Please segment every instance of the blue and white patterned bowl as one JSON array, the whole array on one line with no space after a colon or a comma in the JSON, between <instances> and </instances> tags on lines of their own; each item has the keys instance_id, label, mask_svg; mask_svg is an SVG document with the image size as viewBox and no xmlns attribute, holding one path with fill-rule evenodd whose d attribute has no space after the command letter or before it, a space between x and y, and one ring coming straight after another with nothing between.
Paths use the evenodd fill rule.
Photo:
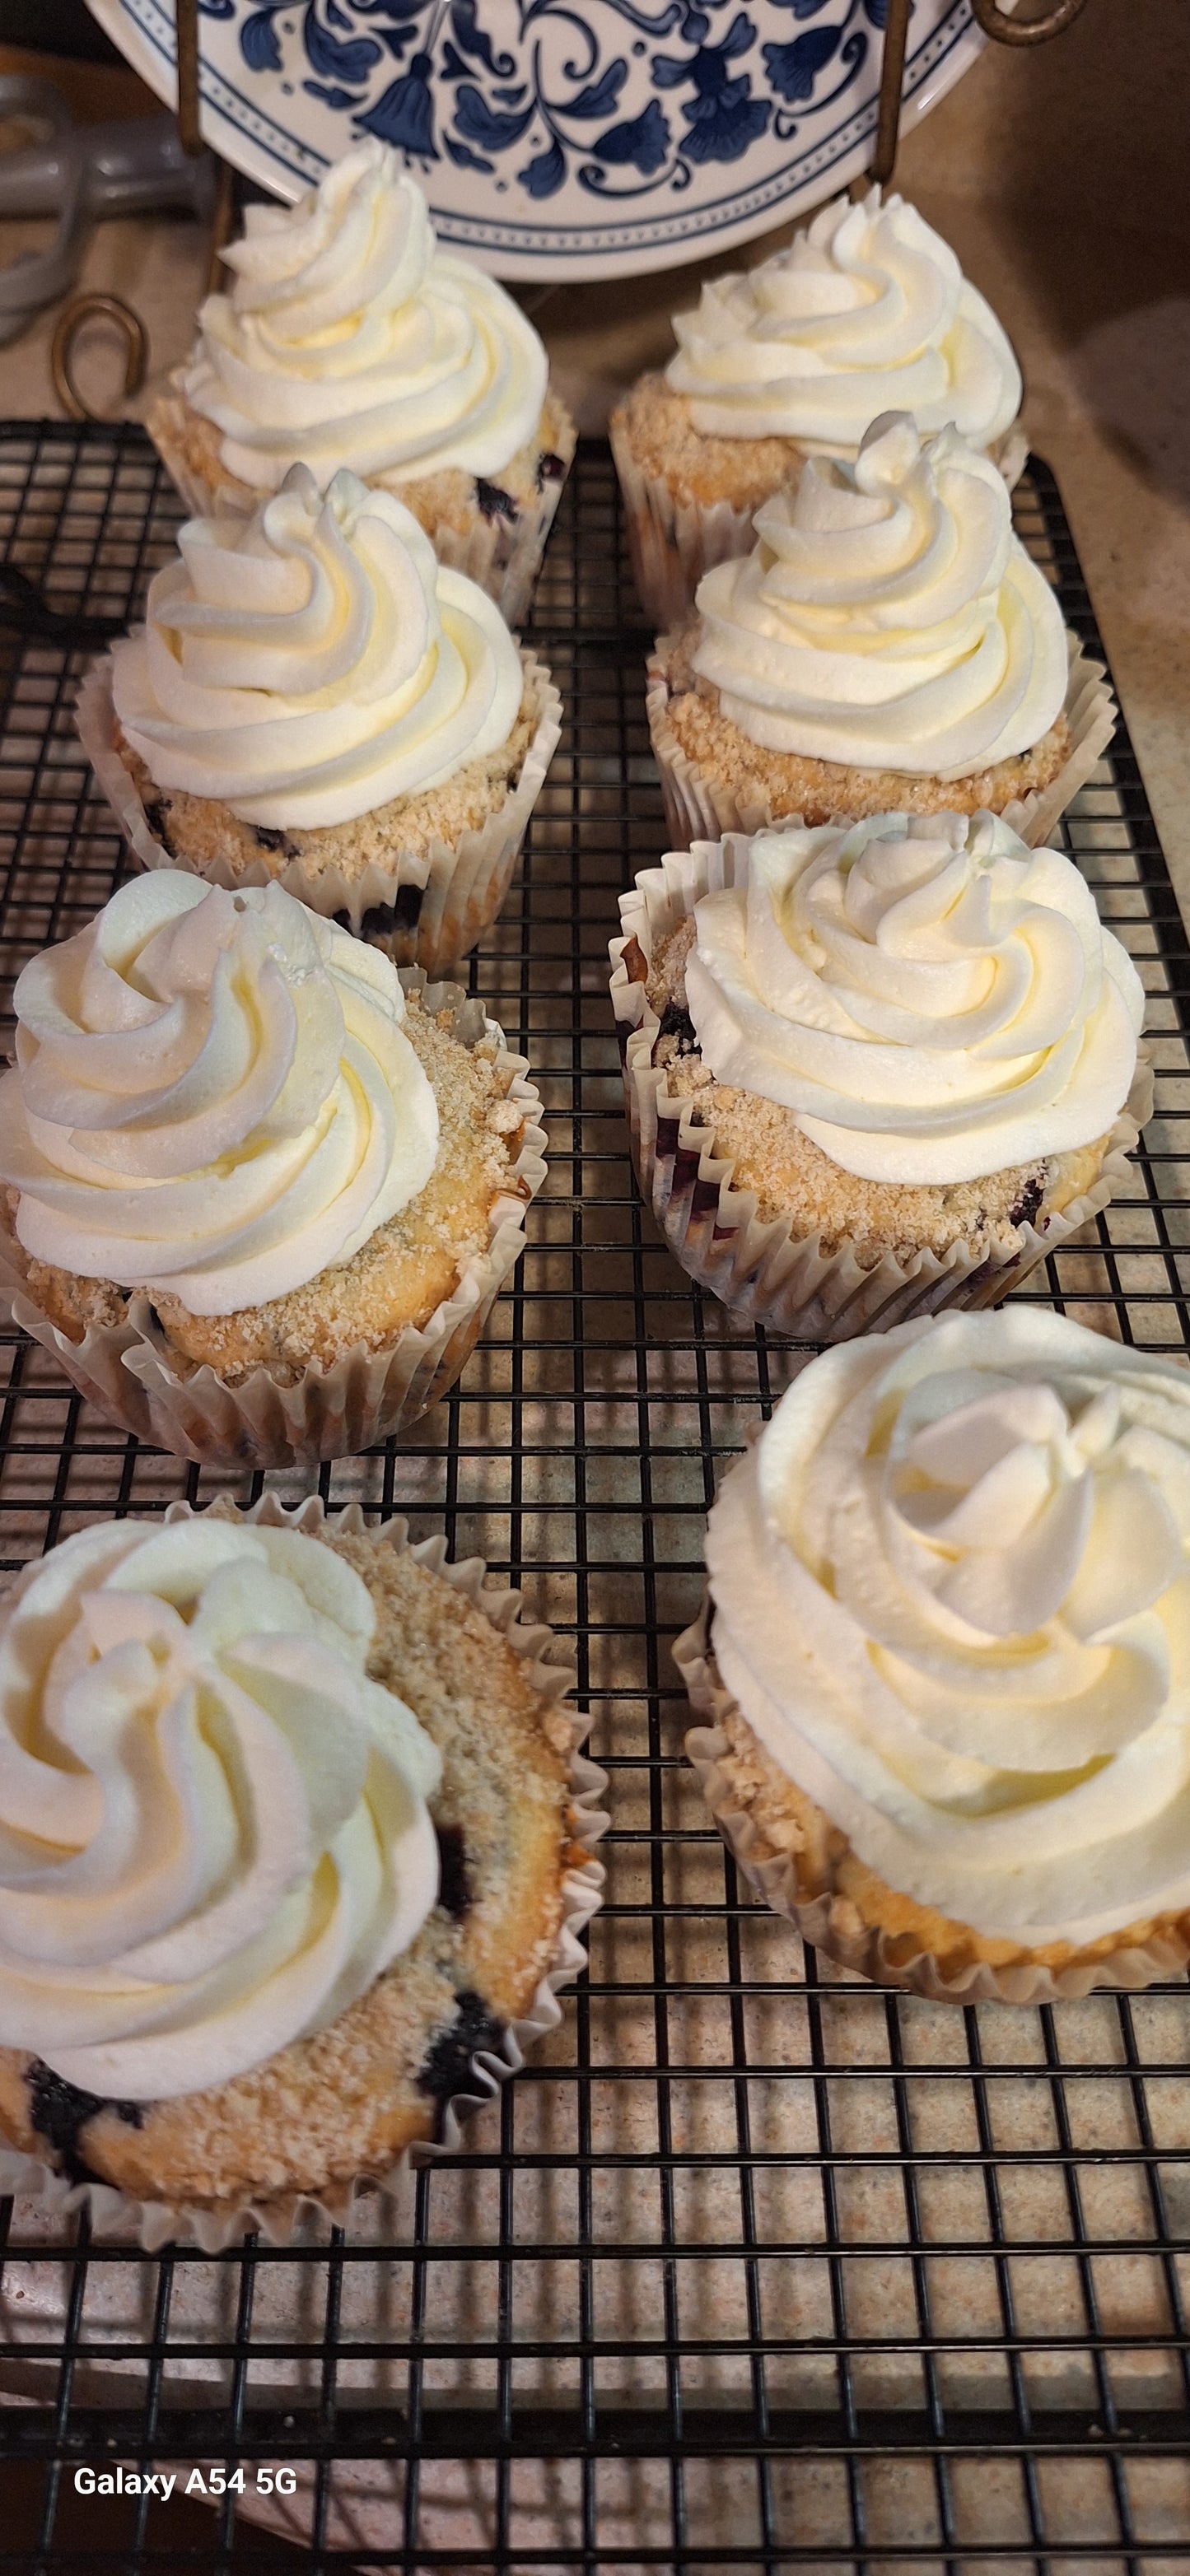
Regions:
<instances>
[{"instance_id":1,"label":"blue and white patterned bowl","mask_svg":"<svg viewBox=\"0 0 1190 2576\"><path fill-rule=\"evenodd\" d=\"M868 162L875 128L885 0L539 0L200 0L203 126L212 147L271 192L292 201L363 133L395 145L424 186L439 235L503 277L594 279L676 265L743 241L845 186ZM906 121L925 115L983 46L967 0L913 0L906 74ZM175 91L173 0L88 0L94 15L140 74L169 102Z\"/></svg>"}]
</instances>

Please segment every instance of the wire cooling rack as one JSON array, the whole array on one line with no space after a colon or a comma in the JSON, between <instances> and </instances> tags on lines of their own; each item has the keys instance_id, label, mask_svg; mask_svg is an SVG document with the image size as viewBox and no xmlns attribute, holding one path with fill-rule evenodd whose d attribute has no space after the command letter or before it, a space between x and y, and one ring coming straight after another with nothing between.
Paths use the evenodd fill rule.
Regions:
<instances>
[{"instance_id":1,"label":"wire cooling rack","mask_svg":"<svg viewBox=\"0 0 1190 2576\"><path fill-rule=\"evenodd\" d=\"M238 2516L263 2517L312 2545L312 2568L823 2571L910 2576L1168 2576L1190 2564L1190 2384L1183 2299L1190 2246L1190 1999L1183 1984L1048 2010L946 2009L849 1982L748 1897L680 1757L685 1713L667 1647L698 1601L702 1520L720 1474L806 1355L732 1321L684 1280L640 1209L629 1164L606 976L619 888L664 845L643 709L644 627L632 595L607 449L582 446L540 583L533 631L565 693L568 723L506 914L472 963L473 981L529 1056L546 1098L552 1171L517 1279L458 1389L411 1440L323 1470L323 1496L444 1528L454 1553L480 1552L574 1643L597 1756L613 1775L608 1900L591 1933L591 1968L557 2035L468 2131L465 2151L409 2184L404 2204L366 2203L350 2235L315 2229L292 2250L249 2244L217 2260L54 2231L18 2202L4 2242L0 2449L44 2474L41 2542L0 2569L236 2567ZM1126 734L1069 819L1070 845L1148 985L1160 1104L1130 1194L1026 1291L1146 1348L1187 1344L1187 944ZM3 959L7 972L90 917L116 883L122 850L71 732L80 654L0 639ZM0 430L0 508L8 553L60 608L126 617L171 545L180 507L137 430ZM13 1569L99 1512L157 1514L171 1497L254 1499L263 1481L203 1474L114 1433L69 1390L47 1357L10 1331L2 1346L0 1561ZM117 2555L64 2536L76 2467L241 2462L244 2482L181 2554L168 2511L130 2501ZM1098 638L1052 477L1035 462L1018 498L1019 522L1085 642ZM294 2465L296 2497L265 2502L259 2467Z\"/></svg>"}]
</instances>

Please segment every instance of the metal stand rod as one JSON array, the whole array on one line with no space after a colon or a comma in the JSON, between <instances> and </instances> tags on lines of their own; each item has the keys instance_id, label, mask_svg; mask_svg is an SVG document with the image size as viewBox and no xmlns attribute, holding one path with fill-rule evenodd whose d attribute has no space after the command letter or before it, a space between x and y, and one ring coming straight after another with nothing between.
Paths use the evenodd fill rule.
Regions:
<instances>
[{"instance_id":1,"label":"metal stand rod","mask_svg":"<svg viewBox=\"0 0 1190 2576\"><path fill-rule=\"evenodd\" d=\"M221 160L218 165L218 182L213 216L210 259L207 282L207 293L219 290L222 276L222 254L232 235L235 222L235 173L230 163Z\"/></svg>"},{"instance_id":2,"label":"metal stand rod","mask_svg":"<svg viewBox=\"0 0 1190 2576\"><path fill-rule=\"evenodd\" d=\"M148 353L147 335L138 314L121 298L111 293L96 291L75 296L66 305L57 322L51 346L51 369L57 395L69 417L77 421L102 419L104 415L94 412L78 389L72 370L74 341L80 327L98 317L112 323L124 338L126 352L124 398L129 398L139 391L145 379Z\"/></svg>"},{"instance_id":3,"label":"metal stand rod","mask_svg":"<svg viewBox=\"0 0 1190 2576\"><path fill-rule=\"evenodd\" d=\"M196 156L204 149L200 125L198 0L175 0L177 65L177 122L182 147L188 155Z\"/></svg>"},{"instance_id":4,"label":"metal stand rod","mask_svg":"<svg viewBox=\"0 0 1190 2576\"><path fill-rule=\"evenodd\" d=\"M873 182L885 190L890 184L895 170L898 148L908 30L912 0L888 0L884 37L875 150L870 171L850 188L853 198L863 195ZM1023 20L1005 14L998 0L972 0L973 15L984 33L998 43L1020 47L1036 45L1064 31L1086 4L1086 0L1059 0L1039 17Z\"/></svg>"},{"instance_id":5,"label":"metal stand rod","mask_svg":"<svg viewBox=\"0 0 1190 2576\"><path fill-rule=\"evenodd\" d=\"M904 73L911 0L888 0L885 28L875 151L869 178L883 188L891 182L897 157Z\"/></svg>"},{"instance_id":6,"label":"metal stand rod","mask_svg":"<svg viewBox=\"0 0 1190 2576\"><path fill-rule=\"evenodd\" d=\"M1070 25L1086 4L1086 0L1059 0L1039 17L1024 20L1004 14L999 0L972 0L973 14L981 30L994 41L1008 46L1025 47L1047 41Z\"/></svg>"}]
</instances>

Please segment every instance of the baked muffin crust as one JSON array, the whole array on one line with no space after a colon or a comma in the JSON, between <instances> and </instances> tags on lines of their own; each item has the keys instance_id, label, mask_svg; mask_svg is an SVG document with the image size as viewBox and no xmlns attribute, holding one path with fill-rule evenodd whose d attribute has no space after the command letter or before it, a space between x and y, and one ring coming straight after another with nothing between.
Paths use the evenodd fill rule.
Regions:
<instances>
[{"instance_id":1,"label":"baked muffin crust","mask_svg":"<svg viewBox=\"0 0 1190 2576\"><path fill-rule=\"evenodd\" d=\"M543 674L526 666L524 693L515 723L504 745L465 763L451 779L434 789L403 795L348 822L316 827L271 828L244 821L224 802L157 787L148 769L116 723L115 746L140 796L151 830L170 855L201 875L215 862L237 880L255 881L262 865L280 878L288 861L300 859L310 868L332 867L349 883L360 880L371 866L391 874L401 861L427 862L437 842L453 847L466 831L478 829L503 806L518 783L542 711Z\"/></svg>"},{"instance_id":2,"label":"baked muffin crust","mask_svg":"<svg viewBox=\"0 0 1190 2576\"><path fill-rule=\"evenodd\" d=\"M547 484L563 480L574 452L575 430L563 406L547 391L536 433L489 483L458 467L415 480L399 480L378 471L363 478L374 487L388 490L411 511L431 537L442 524L465 536L477 515L505 517L501 503L511 503L513 519L525 509L536 509ZM204 485L218 506L244 512L256 507L264 496L229 470L221 455L222 433L217 424L194 410L179 391L161 396L148 417L147 428L169 464L172 458Z\"/></svg>"},{"instance_id":3,"label":"baked muffin crust","mask_svg":"<svg viewBox=\"0 0 1190 2576\"><path fill-rule=\"evenodd\" d=\"M730 1787L732 1804L748 1817L753 1833L748 1859L756 1864L782 1859L794 1870L796 1902L809 1903L830 1893L837 1898L837 1927L844 1938L856 1938L865 1930L883 1932L891 1965L930 1954L947 1982L956 1981L981 1961L997 1969L1038 1964L1057 1972L1079 1965L1102 1964L1124 1950L1167 1941L1190 1956L1190 1914L1143 1918L1082 1947L1060 1942L1033 1948L984 1935L892 1888L861 1861L848 1840L821 1808L779 1767L733 1701L714 1721L727 1740L727 1750L716 1755L716 1768ZM723 1689L711 1656L707 1666L715 1687Z\"/></svg>"},{"instance_id":4,"label":"baked muffin crust","mask_svg":"<svg viewBox=\"0 0 1190 2576\"><path fill-rule=\"evenodd\" d=\"M329 2028L296 2042L223 2086L159 2103L103 2104L67 2085L23 2050L0 2050L0 2126L12 2143L77 2178L98 2177L138 2197L204 2205L326 2188L360 2174L382 2174L410 2143L437 2134L445 2102L466 2083L474 2050L498 2048L508 2022L524 2012L553 1954L561 1918L571 1830L566 1755L571 1730L534 1690L522 1657L453 1584L380 1538L343 1534L322 1539L358 1571L377 1606L377 1629L366 1669L404 1698L443 1752L443 1781L430 1806L445 1851L440 1899L410 1948Z\"/></svg>"},{"instance_id":5,"label":"baked muffin crust","mask_svg":"<svg viewBox=\"0 0 1190 2576\"><path fill-rule=\"evenodd\" d=\"M526 1111L509 1097L494 1064L495 1042L483 1040L472 1050L451 1033L449 1009L430 1015L411 993L405 1029L435 1090L441 1135L436 1165L424 1189L362 1245L352 1259L273 1301L226 1316L195 1316L172 1294L157 1293L152 1305L171 1359L183 1373L207 1363L231 1386L265 1364L283 1384L297 1382L313 1360L326 1367L361 1345L376 1352L390 1345L408 1325L422 1326L453 1291L467 1262L488 1248L493 1199L518 1187L511 1172L522 1144ZM90 1323L120 1325L139 1283L86 1279L24 1256L29 1298L73 1341L82 1341ZM7 1204L15 1211L19 1194L10 1190Z\"/></svg>"},{"instance_id":6,"label":"baked muffin crust","mask_svg":"<svg viewBox=\"0 0 1190 2576\"><path fill-rule=\"evenodd\" d=\"M647 997L661 1024L651 1061L664 1072L670 1098L690 1102L714 1152L734 1162L733 1187L756 1193L761 1220L789 1218L797 1235L821 1238L821 1250L828 1256L850 1241L861 1267L875 1267L889 1252L903 1264L924 1248L943 1258L957 1243L1004 1260L1023 1249L1025 1226L1041 1227L1048 1213L1060 1211L1089 1188L1100 1170L1108 1141L1106 1134L1087 1146L959 1183L924 1186L873 1182L848 1174L800 1129L793 1111L756 1093L719 1083L704 1063L686 1007L685 966L697 932L692 913L657 950L648 971Z\"/></svg>"},{"instance_id":7,"label":"baked muffin crust","mask_svg":"<svg viewBox=\"0 0 1190 2576\"><path fill-rule=\"evenodd\" d=\"M739 806L764 805L774 821L795 815L810 827L838 819L858 820L892 811L916 814L1002 812L1013 802L1045 789L1058 777L1074 746L1064 713L1032 749L956 779L842 765L760 747L723 713L719 689L693 670L702 622L697 616L677 636L659 641L654 667L662 673L669 692L664 717L685 757L703 774L713 796L716 783L728 790Z\"/></svg>"},{"instance_id":8,"label":"baked muffin crust","mask_svg":"<svg viewBox=\"0 0 1190 2576\"><path fill-rule=\"evenodd\" d=\"M665 482L678 505L709 507L724 501L736 510L755 511L779 488L796 486L808 452L797 440L778 437L747 439L702 434L693 427L688 398L670 387L661 371L643 374L611 417L611 431L624 438L638 468L651 479Z\"/></svg>"}]
</instances>

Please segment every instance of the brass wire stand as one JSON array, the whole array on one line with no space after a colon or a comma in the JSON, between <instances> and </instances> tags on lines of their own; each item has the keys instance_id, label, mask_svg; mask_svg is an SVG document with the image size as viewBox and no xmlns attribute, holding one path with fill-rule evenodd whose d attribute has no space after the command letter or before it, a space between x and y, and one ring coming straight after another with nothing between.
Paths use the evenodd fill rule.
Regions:
<instances>
[{"instance_id":1,"label":"brass wire stand","mask_svg":"<svg viewBox=\"0 0 1190 2576\"><path fill-rule=\"evenodd\" d=\"M912 0L887 0L875 150L870 171L864 180L853 183L852 195L861 194L873 181L883 188L890 186L896 165L903 98L904 69ZM993 41L1009 47L1029 47L1048 41L1071 25L1086 4L1086 0L1059 0L1039 17L1008 16L998 0L971 0L972 13L983 33ZM197 5L197 0L178 0L178 7Z\"/></svg>"}]
</instances>

